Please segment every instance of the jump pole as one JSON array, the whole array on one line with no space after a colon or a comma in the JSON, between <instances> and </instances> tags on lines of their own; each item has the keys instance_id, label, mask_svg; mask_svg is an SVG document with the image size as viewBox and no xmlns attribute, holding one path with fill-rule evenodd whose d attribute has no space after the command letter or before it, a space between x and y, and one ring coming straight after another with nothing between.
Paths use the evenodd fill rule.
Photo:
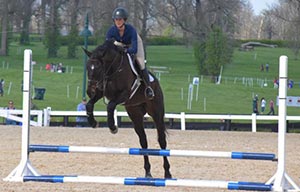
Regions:
<instances>
[{"instance_id":1,"label":"jump pole","mask_svg":"<svg viewBox=\"0 0 300 192\"><path fill-rule=\"evenodd\" d=\"M242 190L265 191L272 191L272 185L268 184L252 182L230 181L195 180L185 179L170 179L148 178L126 177L113 177L91 176L77 176L49 175L44 176L24 176L24 182L30 181L41 182L64 183L73 183L73 182L77 183L81 182L90 183L113 184L130 185L137 185L150 186L163 187L167 186L188 187L195 187L216 188L223 188L231 190Z\"/></svg>"},{"instance_id":2,"label":"jump pole","mask_svg":"<svg viewBox=\"0 0 300 192\"><path fill-rule=\"evenodd\" d=\"M279 59L279 87L278 98L279 100L278 111L278 159L277 170L274 176L267 182L268 184L273 183L273 191L300 191L300 189L297 185L287 174L285 170L285 155L286 151L285 147L286 143L285 141L286 131L286 110L287 87L288 71L288 57L283 55Z\"/></svg>"},{"instance_id":3,"label":"jump pole","mask_svg":"<svg viewBox=\"0 0 300 192\"><path fill-rule=\"evenodd\" d=\"M30 127L30 107L31 101L30 103L31 95L31 90L32 72L31 74L32 66L32 51L28 49L27 48L24 52L24 60L23 81L23 112L22 119L23 117L22 128L22 138L21 155L21 159L19 164L7 177L2 180L7 181L23 181L23 176L26 175L38 176L39 175L35 169L33 167L30 162L29 157L29 152L28 147L29 149Z\"/></svg>"},{"instance_id":4,"label":"jump pole","mask_svg":"<svg viewBox=\"0 0 300 192\"><path fill-rule=\"evenodd\" d=\"M257 160L265 160L276 161L275 154L267 153L260 153L238 152L233 152L211 151L207 151L185 150L181 150L159 149L152 149L130 148L113 148L105 147L83 146L70 146L48 145L29 145L29 152L50 152L73 153L95 153L116 154L133 155L166 156L189 157L197 157L220 158L240 159Z\"/></svg>"}]
</instances>

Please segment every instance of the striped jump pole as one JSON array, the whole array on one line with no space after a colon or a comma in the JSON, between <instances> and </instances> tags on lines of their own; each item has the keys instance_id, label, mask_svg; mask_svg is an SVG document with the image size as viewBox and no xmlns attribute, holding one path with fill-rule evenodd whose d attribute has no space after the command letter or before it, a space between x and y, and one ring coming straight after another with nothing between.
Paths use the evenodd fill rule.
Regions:
<instances>
[{"instance_id":1,"label":"striped jump pole","mask_svg":"<svg viewBox=\"0 0 300 192\"><path fill-rule=\"evenodd\" d=\"M242 190L265 191L272 191L272 185L268 184L252 182L232 181L219 181L201 180L179 179L170 179L148 178L124 177L112 177L90 176L76 176L70 175L72 176L54 175L45 175L43 176L24 176L23 179L24 182L30 181L37 182L49 182L56 183L77 182L75 183L82 182L94 183L109 184L134 185L154 186L161 187L170 186L193 187L216 188L223 188L231 190Z\"/></svg>"},{"instance_id":2,"label":"striped jump pole","mask_svg":"<svg viewBox=\"0 0 300 192\"><path fill-rule=\"evenodd\" d=\"M151 149L129 148L115 148L101 147L79 146L71 146L49 145L29 145L29 152L52 152L75 153L96 153L117 154L138 155L161 156L168 156L191 157L196 157L219 158L243 159L254 160L267 160L276 161L275 154L267 153L260 153L238 152L230 152L208 151L182 150L156 149Z\"/></svg>"}]
</instances>

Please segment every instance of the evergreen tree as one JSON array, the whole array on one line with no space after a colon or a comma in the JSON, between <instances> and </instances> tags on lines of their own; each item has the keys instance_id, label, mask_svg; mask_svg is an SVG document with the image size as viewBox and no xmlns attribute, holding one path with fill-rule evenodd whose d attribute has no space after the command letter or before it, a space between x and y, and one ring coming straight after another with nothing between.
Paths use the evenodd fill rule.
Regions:
<instances>
[{"instance_id":1,"label":"evergreen tree","mask_svg":"<svg viewBox=\"0 0 300 192\"><path fill-rule=\"evenodd\" d=\"M205 51L205 42L201 42L203 43L195 43L194 46L194 54L196 62L196 65L198 69L200 74L202 75L206 75L208 74L205 66L205 60L206 56Z\"/></svg>"},{"instance_id":2,"label":"evergreen tree","mask_svg":"<svg viewBox=\"0 0 300 192\"><path fill-rule=\"evenodd\" d=\"M219 74L221 66L225 65L225 64L229 63L232 56L232 53L230 47L228 43L227 38L219 27L214 27L212 31L209 35L206 44L205 51L206 55L205 66L207 73L213 77L215 77Z\"/></svg>"},{"instance_id":3,"label":"evergreen tree","mask_svg":"<svg viewBox=\"0 0 300 192\"><path fill-rule=\"evenodd\" d=\"M59 30L60 24L59 19L58 8L58 4L55 0L51 0L50 12L50 16L48 20L47 21L47 27L45 35L45 45L47 49L48 47L48 56L49 58L53 57L57 57L57 53L60 47L60 42L59 37L60 35Z\"/></svg>"},{"instance_id":4,"label":"evergreen tree","mask_svg":"<svg viewBox=\"0 0 300 192\"><path fill-rule=\"evenodd\" d=\"M68 36L68 58L76 58L77 44L77 40L76 42L78 34L77 26L72 25L70 33Z\"/></svg>"}]
</instances>

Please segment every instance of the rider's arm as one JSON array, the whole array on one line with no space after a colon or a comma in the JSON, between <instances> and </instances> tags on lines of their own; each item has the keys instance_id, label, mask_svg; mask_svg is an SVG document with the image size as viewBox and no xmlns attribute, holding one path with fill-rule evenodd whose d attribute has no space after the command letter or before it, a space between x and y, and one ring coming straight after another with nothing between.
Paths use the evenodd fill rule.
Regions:
<instances>
[{"instance_id":1,"label":"rider's arm","mask_svg":"<svg viewBox=\"0 0 300 192\"><path fill-rule=\"evenodd\" d=\"M136 54L138 49L137 34L136 30L132 27L130 27L128 31L128 35L130 36L131 40L130 44L132 45L127 49L127 51L130 55L131 54Z\"/></svg>"}]
</instances>

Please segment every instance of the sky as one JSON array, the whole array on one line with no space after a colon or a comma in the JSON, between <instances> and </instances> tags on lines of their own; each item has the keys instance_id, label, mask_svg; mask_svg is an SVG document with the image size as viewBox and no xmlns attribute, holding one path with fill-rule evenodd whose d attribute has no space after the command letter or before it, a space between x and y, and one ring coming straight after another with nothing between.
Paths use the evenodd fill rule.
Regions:
<instances>
[{"instance_id":1,"label":"sky","mask_svg":"<svg viewBox=\"0 0 300 192\"><path fill-rule=\"evenodd\" d=\"M264 9L268 9L268 6L278 2L278 0L250 0L251 3L253 7L254 11L256 15L259 15L262 10Z\"/></svg>"}]
</instances>

